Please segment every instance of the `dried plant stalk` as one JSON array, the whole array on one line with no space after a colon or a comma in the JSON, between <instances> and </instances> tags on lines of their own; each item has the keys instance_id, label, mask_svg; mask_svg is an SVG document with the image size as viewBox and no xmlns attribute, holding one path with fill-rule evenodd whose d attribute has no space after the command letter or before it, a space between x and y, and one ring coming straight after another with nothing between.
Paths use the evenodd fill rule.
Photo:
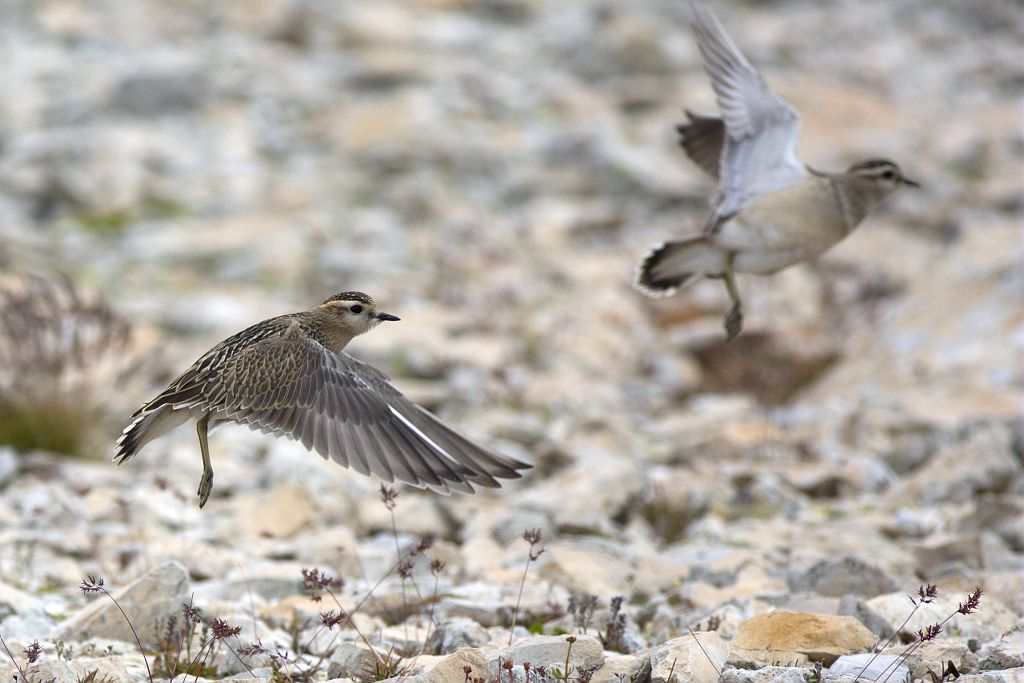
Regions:
<instances>
[{"instance_id":1,"label":"dried plant stalk","mask_svg":"<svg viewBox=\"0 0 1024 683\"><path fill-rule=\"evenodd\" d=\"M130 325L99 297L84 293L68 276L47 276L36 274L0 280L0 441L23 451L39 449L76 455L87 455L110 437L103 430L118 409L117 397L139 364L137 337Z\"/></svg>"}]
</instances>

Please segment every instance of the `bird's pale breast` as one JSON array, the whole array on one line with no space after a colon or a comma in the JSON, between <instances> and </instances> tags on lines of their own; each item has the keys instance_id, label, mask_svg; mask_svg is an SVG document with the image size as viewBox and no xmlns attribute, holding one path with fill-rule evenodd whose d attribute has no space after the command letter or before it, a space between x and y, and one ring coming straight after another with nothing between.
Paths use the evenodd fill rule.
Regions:
<instances>
[{"instance_id":1,"label":"bird's pale breast","mask_svg":"<svg viewBox=\"0 0 1024 683\"><path fill-rule=\"evenodd\" d=\"M826 178L814 177L796 185L761 196L745 208L735 217L723 226L714 239L716 246L739 253L748 252L781 252L789 255L793 263L818 255L845 237L847 229L834 201L830 184Z\"/></svg>"}]
</instances>

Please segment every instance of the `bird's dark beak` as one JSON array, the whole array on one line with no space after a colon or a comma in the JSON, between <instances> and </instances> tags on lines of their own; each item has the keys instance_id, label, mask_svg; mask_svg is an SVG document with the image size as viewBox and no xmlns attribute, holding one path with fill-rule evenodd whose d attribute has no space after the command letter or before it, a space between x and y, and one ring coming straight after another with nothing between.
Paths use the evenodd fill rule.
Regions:
<instances>
[{"instance_id":1,"label":"bird's dark beak","mask_svg":"<svg viewBox=\"0 0 1024 683\"><path fill-rule=\"evenodd\" d=\"M398 321L401 319L394 315L382 312L378 312L375 317L381 321Z\"/></svg>"},{"instance_id":2,"label":"bird's dark beak","mask_svg":"<svg viewBox=\"0 0 1024 683\"><path fill-rule=\"evenodd\" d=\"M921 188L921 184L913 180L904 177L902 180L902 184L912 187L917 188Z\"/></svg>"}]
</instances>

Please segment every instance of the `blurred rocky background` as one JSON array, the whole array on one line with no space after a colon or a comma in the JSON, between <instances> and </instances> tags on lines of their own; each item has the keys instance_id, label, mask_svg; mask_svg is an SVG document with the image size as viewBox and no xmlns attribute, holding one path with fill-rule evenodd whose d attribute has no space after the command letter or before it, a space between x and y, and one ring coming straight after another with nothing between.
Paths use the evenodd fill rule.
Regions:
<instances>
[{"instance_id":1,"label":"blurred rocky background","mask_svg":"<svg viewBox=\"0 0 1024 683\"><path fill-rule=\"evenodd\" d=\"M0 633L20 666L34 638L44 646L33 670L44 680L73 681L95 670L116 680L147 680L143 659L104 595L83 595L77 585L91 573L121 596L152 653L184 601L242 628L235 650L257 640L303 663L279 671L364 680L376 662L347 622L316 635L324 608L303 596L302 568L318 567L346 581L335 593L349 611L386 575L357 616L369 643L431 680L445 680L443 656L467 645L466 666L498 668L497 657L550 665L564 657L563 632L576 633L577 672L598 667L593 680L717 680L713 666L746 667L725 680L803 680L824 663L836 681L862 665L838 662L898 633L887 657L980 584L985 592L978 613L959 617L898 674L922 678L948 661L982 681L1020 680L1024 602L1024 471L1021 418L1024 291L1021 245L1021 6L1012 0L780 1L711 3L740 48L803 116L802 158L821 169L840 169L866 156L889 156L925 188L899 193L821 261L766 278L743 277L747 329L726 345L721 323L728 302L720 283L704 282L671 299L648 301L630 288L633 266L652 243L698 230L712 187L676 146L673 129L683 107L714 109L681 0L452 0L337 2L314 0L5 0L0 7L0 270L0 438ZM109 463L115 437L131 411L215 342L257 320L306 307L347 288L366 291L403 320L359 339L348 350L390 372L398 387L466 433L537 465L525 478L498 492L449 498L400 488L395 527L405 556L428 534L435 545L413 558L417 591L394 573L395 539L375 481L328 464L294 444L226 426L211 438L218 485L203 512L194 501L201 463L193 429L180 428L119 469ZM274 658L220 648L200 675L271 676ZM544 553L532 564L518 614L518 651L505 650L531 528L542 529ZM919 584L937 584L942 611L901 628ZM827 633L820 618L833 619L838 641L785 644L778 633ZM445 561L434 600L430 558ZM765 615L787 611L803 616L781 625ZM692 648L691 627L707 653Z\"/></svg>"}]
</instances>

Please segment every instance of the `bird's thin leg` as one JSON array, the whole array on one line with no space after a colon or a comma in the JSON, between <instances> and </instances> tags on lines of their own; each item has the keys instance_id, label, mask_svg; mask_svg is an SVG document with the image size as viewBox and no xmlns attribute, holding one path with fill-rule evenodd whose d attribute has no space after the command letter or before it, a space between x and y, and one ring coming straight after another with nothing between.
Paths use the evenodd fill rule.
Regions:
<instances>
[{"instance_id":1,"label":"bird's thin leg","mask_svg":"<svg viewBox=\"0 0 1024 683\"><path fill-rule=\"evenodd\" d=\"M727 314L725 320L725 327L727 334L727 340L731 340L738 335L742 328L742 306L741 301L735 281L733 269L733 263L735 256L735 252L729 252L726 258L726 266L722 276L729 294L732 305Z\"/></svg>"},{"instance_id":2,"label":"bird's thin leg","mask_svg":"<svg viewBox=\"0 0 1024 683\"><path fill-rule=\"evenodd\" d=\"M206 503L212 490L213 480L213 471L209 453L208 442L208 424L211 413L205 413L197 422L197 430L203 463L203 471L199 487L197 492L199 497L199 507L202 508Z\"/></svg>"}]
</instances>

